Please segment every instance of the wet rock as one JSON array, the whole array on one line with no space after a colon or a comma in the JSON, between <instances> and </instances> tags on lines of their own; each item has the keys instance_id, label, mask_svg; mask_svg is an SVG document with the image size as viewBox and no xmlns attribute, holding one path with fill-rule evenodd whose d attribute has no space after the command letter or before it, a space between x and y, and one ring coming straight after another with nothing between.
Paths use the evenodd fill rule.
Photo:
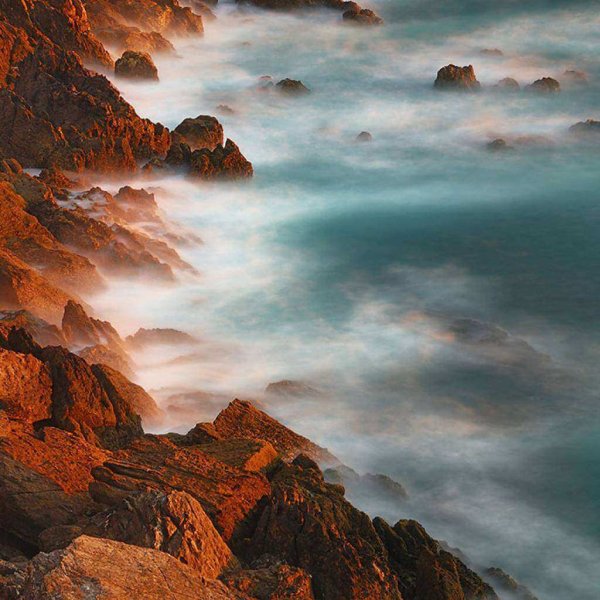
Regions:
<instances>
[{"instance_id":1,"label":"wet rock","mask_svg":"<svg viewBox=\"0 0 600 600\"><path fill-rule=\"evenodd\" d=\"M214 422L215 429L224 439L235 438L244 438L269 441L280 455L286 460L291 460L301 453L305 454L325 465L339 464L339 460L325 449L320 447L301 435L297 434L254 406L249 402L236 399L220 412Z\"/></svg>"},{"instance_id":2,"label":"wet rock","mask_svg":"<svg viewBox=\"0 0 600 600\"><path fill-rule=\"evenodd\" d=\"M371 142L373 139L372 134L366 131L362 131L364 132L359 133L356 138L356 141L361 142Z\"/></svg>"},{"instance_id":3,"label":"wet rock","mask_svg":"<svg viewBox=\"0 0 600 600\"><path fill-rule=\"evenodd\" d=\"M466 598L474 600L499 600L494 590L457 558L442 548L439 543L429 536L420 524L412 520L401 520L392 527L380 518L376 518L373 523L389 554L390 564L398 579L400 591L404 600L420 600L424 598L433 598L442 600L462 600Z\"/></svg>"},{"instance_id":4,"label":"wet rock","mask_svg":"<svg viewBox=\"0 0 600 600\"><path fill-rule=\"evenodd\" d=\"M115 75L130 79L141 79L158 80L158 71L149 53L127 50L123 54L115 63Z\"/></svg>"},{"instance_id":5,"label":"wet rock","mask_svg":"<svg viewBox=\"0 0 600 600\"><path fill-rule=\"evenodd\" d=\"M37 555L29 564L25 571L10 578L13 584L17 581L19 597L28 598L52 598L56 600L68 600L92 596L115 600L126 598L183 598L191 600L235 600L235 596L220 582L207 580L191 568L166 553L119 542L87 536L80 536L65 549Z\"/></svg>"},{"instance_id":6,"label":"wet rock","mask_svg":"<svg viewBox=\"0 0 600 600\"><path fill-rule=\"evenodd\" d=\"M576 123L569 128L570 133L579 137L591 139L600 139L600 121L591 119Z\"/></svg>"},{"instance_id":7,"label":"wet rock","mask_svg":"<svg viewBox=\"0 0 600 600\"><path fill-rule=\"evenodd\" d=\"M382 25L385 21L372 10L368 9L352 10L353 9L343 12L343 21L354 25L365 26Z\"/></svg>"},{"instance_id":8,"label":"wet rock","mask_svg":"<svg viewBox=\"0 0 600 600\"><path fill-rule=\"evenodd\" d=\"M497 567L491 567L485 570L485 575L492 583L497 591L502 594L507 594L512 600L538 600L536 596L525 586L517 582L516 580L501 569Z\"/></svg>"},{"instance_id":9,"label":"wet rock","mask_svg":"<svg viewBox=\"0 0 600 600\"><path fill-rule=\"evenodd\" d=\"M487 150L493 152L503 152L514 148L508 144L503 138L498 138L486 144Z\"/></svg>"},{"instance_id":10,"label":"wet rock","mask_svg":"<svg viewBox=\"0 0 600 600\"><path fill-rule=\"evenodd\" d=\"M151 491L127 498L113 508L95 515L84 529L85 534L123 542L146 548L152 548L171 555L190 567L198 574L209 579L215 579L226 570L238 566L238 562L215 528L197 500L185 492L175 491L164 493L160 491Z\"/></svg>"},{"instance_id":11,"label":"wet rock","mask_svg":"<svg viewBox=\"0 0 600 600\"><path fill-rule=\"evenodd\" d=\"M477 81L474 69L472 65L460 67L451 64L442 68L438 71L434 86L436 89L445 90L475 91L480 90L480 83Z\"/></svg>"},{"instance_id":12,"label":"wet rock","mask_svg":"<svg viewBox=\"0 0 600 600\"><path fill-rule=\"evenodd\" d=\"M499 81L494 87L496 89L501 91L512 92L519 91L520 87L519 83L514 79L510 77L506 77Z\"/></svg>"},{"instance_id":13,"label":"wet rock","mask_svg":"<svg viewBox=\"0 0 600 600\"><path fill-rule=\"evenodd\" d=\"M401 597L387 563L387 554L368 516L352 507L343 497L343 488L325 483L318 467L313 461L301 455L291 465L282 464L271 479L272 492L252 531L244 532L244 539L233 545L249 560L255 559L277 547L277 555L291 565L306 570L312 577L315 597L331 600L354 598L375 598L400 600Z\"/></svg>"},{"instance_id":14,"label":"wet rock","mask_svg":"<svg viewBox=\"0 0 600 600\"><path fill-rule=\"evenodd\" d=\"M530 91L542 94L556 94L560 92L560 84L557 80L550 77L544 77L535 81L526 88L529 92Z\"/></svg>"},{"instance_id":15,"label":"wet rock","mask_svg":"<svg viewBox=\"0 0 600 600\"><path fill-rule=\"evenodd\" d=\"M310 89L305 86L302 82L298 80L287 79L280 80L275 86L281 93L292 96L303 95L310 93Z\"/></svg>"},{"instance_id":16,"label":"wet rock","mask_svg":"<svg viewBox=\"0 0 600 600\"><path fill-rule=\"evenodd\" d=\"M175 128L174 133L178 135L178 140L187 144L191 150L206 148L212 151L218 146L223 145L224 141L223 127L215 117L204 115L200 115L195 118L187 118Z\"/></svg>"}]
</instances>

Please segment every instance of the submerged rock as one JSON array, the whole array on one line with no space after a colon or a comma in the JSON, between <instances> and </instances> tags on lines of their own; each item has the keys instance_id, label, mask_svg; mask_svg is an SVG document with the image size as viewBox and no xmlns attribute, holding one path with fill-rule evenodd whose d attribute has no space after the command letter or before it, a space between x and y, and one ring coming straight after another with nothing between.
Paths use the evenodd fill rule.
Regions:
<instances>
[{"instance_id":1,"label":"submerged rock","mask_svg":"<svg viewBox=\"0 0 600 600\"><path fill-rule=\"evenodd\" d=\"M283 94L295 96L296 95L304 95L309 94L311 90L305 86L302 82L298 80L294 80L286 78L278 82L275 87Z\"/></svg>"},{"instance_id":2,"label":"submerged rock","mask_svg":"<svg viewBox=\"0 0 600 600\"><path fill-rule=\"evenodd\" d=\"M126 78L133 79L141 79L158 80L158 71L150 55L145 52L126 50L123 54L115 63L115 75Z\"/></svg>"},{"instance_id":3,"label":"submerged rock","mask_svg":"<svg viewBox=\"0 0 600 600\"><path fill-rule=\"evenodd\" d=\"M480 90L480 84L477 80L473 66L471 65L461 67L451 64L442 68L438 71L434 86L436 89L445 90L475 91Z\"/></svg>"},{"instance_id":4,"label":"submerged rock","mask_svg":"<svg viewBox=\"0 0 600 600\"><path fill-rule=\"evenodd\" d=\"M514 149L502 138L498 138L486 144L487 151L496 152L501 152Z\"/></svg>"},{"instance_id":5,"label":"submerged rock","mask_svg":"<svg viewBox=\"0 0 600 600\"><path fill-rule=\"evenodd\" d=\"M560 83L556 79L549 77L544 77L537 80L525 88L530 91L542 94L555 94L560 92Z\"/></svg>"}]
</instances>

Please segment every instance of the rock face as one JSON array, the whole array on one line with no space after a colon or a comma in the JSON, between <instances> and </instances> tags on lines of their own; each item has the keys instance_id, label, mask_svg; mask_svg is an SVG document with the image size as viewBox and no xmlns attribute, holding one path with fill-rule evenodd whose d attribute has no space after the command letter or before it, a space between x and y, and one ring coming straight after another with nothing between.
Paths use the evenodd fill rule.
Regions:
<instances>
[{"instance_id":1,"label":"rock face","mask_svg":"<svg viewBox=\"0 0 600 600\"><path fill-rule=\"evenodd\" d=\"M86 346L90 345L103 344L118 347L124 345L118 333L109 322L91 318L87 314L81 304L72 301L68 301L65 306L62 322L62 331L68 344Z\"/></svg>"},{"instance_id":2,"label":"rock face","mask_svg":"<svg viewBox=\"0 0 600 600\"><path fill-rule=\"evenodd\" d=\"M176 139L187 144L193 150L205 148L212 151L218 146L224 144L224 138L223 127L215 117L204 115L200 115L195 118L187 118L174 129L174 136L177 135Z\"/></svg>"},{"instance_id":3,"label":"rock face","mask_svg":"<svg viewBox=\"0 0 600 600\"><path fill-rule=\"evenodd\" d=\"M135 79L158 80L158 71L149 53L139 51L127 50L123 54L115 63L115 75L130 79Z\"/></svg>"},{"instance_id":4,"label":"rock face","mask_svg":"<svg viewBox=\"0 0 600 600\"><path fill-rule=\"evenodd\" d=\"M310 93L310 89L305 86L302 82L298 80L287 79L280 80L275 86L281 93L292 96L305 95Z\"/></svg>"},{"instance_id":5,"label":"rock face","mask_svg":"<svg viewBox=\"0 0 600 600\"><path fill-rule=\"evenodd\" d=\"M12 328L21 328L26 330L38 344L42 346L51 345L68 345L61 330L56 326L49 323L25 310L16 310L14 311L0 311L0 335L6 336Z\"/></svg>"},{"instance_id":6,"label":"rock face","mask_svg":"<svg viewBox=\"0 0 600 600\"><path fill-rule=\"evenodd\" d=\"M404 600L419 600L426 598L452 600L499 600L494 590L457 558L445 550L427 534L420 524L411 520L401 520L393 528L380 518L375 518L374 525L389 554L390 564L398 579L400 591Z\"/></svg>"},{"instance_id":7,"label":"rock face","mask_svg":"<svg viewBox=\"0 0 600 600\"><path fill-rule=\"evenodd\" d=\"M527 90L538 93L543 94L556 94L560 92L560 84L557 80L550 77L544 77L533 82L531 85L527 86Z\"/></svg>"},{"instance_id":8,"label":"rock face","mask_svg":"<svg viewBox=\"0 0 600 600\"><path fill-rule=\"evenodd\" d=\"M151 55L156 54L175 54L175 49L171 42L165 38L159 32L153 31L148 32L140 30L138 27L134 27L123 24L113 24L115 25L95 28L94 32L100 41L105 45L113 49L116 53L120 55L129 50L139 52L144 52Z\"/></svg>"},{"instance_id":9,"label":"rock face","mask_svg":"<svg viewBox=\"0 0 600 600\"><path fill-rule=\"evenodd\" d=\"M517 582L516 580L501 569L497 567L491 567L485 570L486 577L492 582L497 590L515 600L538 600L536 596L525 586Z\"/></svg>"},{"instance_id":10,"label":"rock face","mask_svg":"<svg viewBox=\"0 0 600 600\"><path fill-rule=\"evenodd\" d=\"M14 573L7 586L13 589L14 597L63 600L88 597L95 597L110 600L121 600L125 598L171 599L182 598L193 600L234 600L235 596L221 583L207 580L190 568L164 552L94 537L80 536L65 549L36 555L26 571Z\"/></svg>"},{"instance_id":11,"label":"rock face","mask_svg":"<svg viewBox=\"0 0 600 600\"><path fill-rule=\"evenodd\" d=\"M480 83L477 81L474 69L472 65L460 67L451 64L442 68L438 71L434 86L437 89L444 90L477 91L480 89Z\"/></svg>"},{"instance_id":12,"label":"rock face","mask_svg":"<svg viewBox=\"0 0 600 600\"><path fill-rule=\"evenodd\" d=\"M19 2L17 8L11 0L3 0L0 4L0 28L9 52L3 54L0 66L0 153L16 158L23 166L38 168L56 166L71 170L90 168L104 171L136 169L136 161L166 152L169 142L169 132L161 125L140 118L106 79L84 68L81 60L95 59L107 65L113 62L93 35L79 0L61 3L49 0Z\"/></svg>"},{"instance_id":13,"label":"rock face","mask_svg":"<svg viewBox=\"0 0 600 600\"><path fill-rule=\"evenodd\" d=\"M152 548L171 555L190 567L198 574L209 579L214 579L221 575L224 570L237 567L237 561L198 502L187 493L176 491L165 493L157 491L152 491L128 498L115 507L94 516L89 525L85 527L85 534L123 542L146 548Z\"/></svg>"},{"instance_id":14,"label":"rock face","mask_svg":"<svg viewBox=\"0 0 600 600\"><path fill-rule=\"evenodd\" d=\"M328 465L339 464L339 460L325 449L320 447L304 437L295 433L265 413L257 409L249 402L236 399L218 415L214 422L214 427L217 433L223 438L246 438L269 441L285 460L291 460L302 453L323 464Z\"/></svg>"},{"instance_id":15,"label":"rock face","mask_svg":"<svg viewBox=\"0 0 600 600\"><path fill-rule=\"evenodd\" d=\"M351 9L344 12L343 17L344 22L356 25L363 26L382 25L385 21L373 11L369 9L362 9Z\"/></svg>"},{"instance_id":16,"label":"rock face","mask_svg":"<svg viewBox=\"0 0 600 600\"><path fill-rule=\"evenodd\" d=\"M317 464L300 454L291 465L282 465L271 480L273 491L253 530L244 534L245 540L239 544L242 556L252 559L277 548L278 555L291 565L305 569L312 577L315 597L330 600L341 600L375 598L400 600L401 596L387 564L387 553L368 516L352 507L343 497L343 488L325 483Z\"/></svg>"}]
</instances>

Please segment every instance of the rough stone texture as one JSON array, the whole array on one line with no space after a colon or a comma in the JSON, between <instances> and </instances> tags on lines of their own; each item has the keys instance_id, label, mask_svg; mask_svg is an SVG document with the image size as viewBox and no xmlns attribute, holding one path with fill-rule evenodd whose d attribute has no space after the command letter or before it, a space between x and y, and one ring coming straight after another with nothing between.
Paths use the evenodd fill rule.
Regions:
<instances>
[{"instance_id":1,"label":"rough stone texture","mask_svg":"<svg viewBox=\"0 0 600 600\"><path fill-rule=\"evenodd\" d=\"M480 84L477 80L473 66L471 65L461 67L451 64L442 68L438 71L434 86L436 89L445 90L475 91L480 90Z\"/></svg>"},{"instance_id":2,"label":"rough stone texture","mask_svg":"<svg viewBox=\"0 0 600 600\"><path fill-rule=\"evenodd\" d=\"M251 569L245 569L227 573L222 577L222 581L231 589L237 590L250 600L314 600L312 589L312 581L310 575L302 569L296 568L266 556L266 560L260 560L253 564Z\"/></svg>"},{"instance_id":3,"label":"rough stone texture","mask_svg":"<svg viewBox=\"0 0 600 600\"><path fill-rule=\"evenodd\" d=\"M345 23L349 23L354 25L365 26L382 25L385 21L373 11L369 9L361 9L357 10L349 10L343 13L343 19Z\"/></svg>"},{"instance_id":4,"label":"rough stone texture","mask_svg":"<svg viewBox=\"0 0 600 600\"><path fill-rule=\"evenodd\" d=\"M325 465L339 464L339 460L325 449L315 444L306 438L297 434L254 406L249 402L236 399L220 412L214 422L215 430L224 438L244 438L269 441L284 460L291 460L302 453Z\"/></svg>"},{"instance_id":5,"label":"rough stone texture","mask_svg":"<svg viewBox=\"0 0 600 600\"><path fill-rule=\"evenodd\" d=\"M278 453L270 443L262 440L234 439L229 439L225 440L216 440L206 444L199 445L198 448L204 453L232 466L249 471L260 472L269 471L276 463L279 457ZM195 435L191 432L187 436L188 440ZM197 434L198 429L194 428L193 432Z\"/></svg>"},{"instance_id":6,"label":"rough stone texture","mask_svg":"<svg viewBox=\"0 0 600 600\"><path fill-rule=\"evenodd\" d=\"M253 176L253 169L252 165L243 155L236 144L232 140L226 139L225 146L217 145L214 150L202 149L196 150L192 152L190 160L190 175L198 178L207 180L216 179L228 179L230 180L248 178Z\"/></svg>"},{"instance_id":7,"label":"rough stone texture","mask_svg":"<svg viewBox=\"0 0 600 600\"><path fill-rule=\"evenodd\" d=\"M104 365L112 369L117 371L129 379L135 378L135 374L132 361L127 358L123 353L114 350L103 344L98 344L91 346L87 346L74 352L89 364L93 364Z\"/></svg>"},{"instance_id":8,"label":"rough stone texture","mask_svg":"<svg viewBox=\"0 0 600 600\"><path fill-rule=\"evenodd\" d=\"M164 552L114 541L86 536L79 536L65 549L36 555L24 572L13 574L12 582L18 581L15 586L23 600L80 600L86 598L101 598L105 600L123 600L127 598L141 598L152 600L236 600L236 596L220 582L207 580L190 568Z\"/></svg>"},{"instance_id":9,"label":"rough stone texture","mask_svg":"<svg viewBox=\"0 0 600 600\"><path fill-rule=\"evenodd\" d=\"M204 115L200 115L195 118L187 118L176 127L173 133L173 138L189 145L191 150L206 148L212 151L218 146L224 144L224 138L223 127L215 117Z\"/></svg>"},{"instance_id":10,"label":"rough stone texture","mask_svg":"<svg viewBox=\"0 0 600 600\"><path fill-rule=\"evenodd\" d=\"M387 553L368 516L354 508L343 498L343 488L325 483L317 464L301 454L291 465L282 464L271 480L273 491L253 530L244 532L234 549L238 548L244 558L254 559L277 548L277 556L291 565L304 569L312 576L314 593L317 599L336 600L363 600L368 597L386 600L400 600L401 596L387 562Z\"/></svg>"},{"instance_id":11,"label":"rough stone texture","mask_svg":"<svg viewBox=\"0 0 600 600\"><path fill-rule=\"evenodd\" d=\"M270 491L270 485L264 476L227 465L195 448L180 447L164 436L153 436L147 435L130 444L127 448L115 453L113 458L102 467L94 470L95 481L90 486L90 492L98 501L113 504L134 492L152 489L185 491L198 500L226 542L240 524Z\"/></svg>"},{"instance_id":12,"label":"rough stone texture","mask_svg":"<svg viewBox=\"0 0 600 600\"><path fill-rule=\"evenodd\" d=\"M26 330L38 344L43 346L48 345L66 345L66 341L62 332L58 327L47 322L37 317L28 311L24 310L16 310L12 311L0 311L0 335L6 336L12 328L21 328Z\"/></svg>"},{"instance_id":13,"label":"rough stone texture","mask_svg":"<svg viewBox=\"0 0 600 600\"><path fill-rule=\"evenodd\" d=\"M115 75L130 79L141 79L158 80L158 71L149 53L130 50L126 50L123 54L115 63Z\"/></svg>"},{"instance_id":14,"label":"rough stone texture","mask_svg":"<svg viewBox=\"0 0 600 600\"><path fill-rule=\"evenodd\" d=\"M133 496L124 500L115 507L94 516L89 525L85 527L85 534L124 542L146 548L152 548L169 554L190 567L198 574L209 579L214 579L221 575L224 570L238 566L236 559L217 531L197 500L185 492L175 491L164 493L157 490Z\"/></svg>"},{"instance_id":15,"label":"rough stone texture","mask_svg":"<svg viewBox=\"0 0 600 600\"><path fill-rule=\"evenodd\" d=\"M141 30L137 27L128 26L124 24L114 24L116 25L97 28L94 31L97 37L104 45L109 47L119 55L123 54L126 50L149 53L150 55L159 54L175 54L175 49L171 42L158 32L154 31L147 32Z\"/></svg>"},{"instance_id":16,"label":"rough stone texture","mask_svg":"<svg viewBox=\"0 0 600 600\"><path fill-rule=\"evenodd\" d=\"M392 528L383 519L375 518L374 525L389 553L390 564L397 576L401 593L404 600L495 600L499 600L493 589L456 557L442 548L435 540L430 537L418 522L410 520L401 520Z\"/></svg>"},{"instance_id":17,"label":"rough stone texture","mask_svg":"<svg viewBox=\"0 0 600 600\"><path fill-rule=\"evenodd\" d=\"M85 311L82 305L70 300L65 306L62 322L62 331L68 343L82 346L98 344L105 344L112 346L121 347L123 343L118 333L108 321L102 321L89 317Z\"/></svg>"},{"instance_id":18,"label":"rough stone texture","mask_svg":"<svg viewBox=\"0 0 600 600\"><path fill-rule=\"evenodd\" d=\"M543 78L536 80L531 85L527 86L527 90L538 93L543 94L555 94L560 92L560 83L556 79L549 77L543 77Z\"/></svg>"}]
</instances>

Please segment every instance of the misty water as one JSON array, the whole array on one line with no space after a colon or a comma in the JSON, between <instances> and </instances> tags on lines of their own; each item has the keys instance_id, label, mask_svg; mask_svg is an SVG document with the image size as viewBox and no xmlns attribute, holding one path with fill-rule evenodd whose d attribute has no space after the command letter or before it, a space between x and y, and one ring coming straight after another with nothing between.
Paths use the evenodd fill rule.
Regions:
<instances>
[{"instance_id":1,"label":"misty water","mask_svg":"<svg viewBox=\"0 0 600 600\"><path fill-rule=\"evenodd\" d=\"M178 249L201 275L182 275L176 287L114 281L107 295L93 300L94 306L126 334L141 326L178 327L202 339L187 359L176 359L179 349L141 358L140 382L160 399L172 390L206 392L212 400L196 409L210 418L235 395L259 400L270 412L359 470L386 473L404 484L411 498L398 506L382 505L377 498L364 499L361 508L389 519L418 518L433 536L459 548L479 566L500 566L527 585L543 600L590 600L600 598L600 520L600 420L597 406L600 296L600 147L568 135L571 124L600 116L600 13L595 2L473 2L412 2L372 3L387 25L363 30L341 26L337 12L290 16L219 5L217 21L207 22L205 38L176 40L179 58L157 58L160 84L115 83L140 114L173 127L190 115L215 114L217 105L229 105L235 113L218 115L226 131L255 166L254 180L237 184L201 184L174 177L130 182L153 190L163 212L179 231L194 231L205 243ZM560 77L569 68L587 72L589 86L564 84L560 96L498 93L490 87L503 77L514 77L523 86L542 76ZM473 64L484 91L470 95L437 92L431 87L438 68L448 63ZM292 99L256 88L262 75L303 80L313 93ZM321 391L321 395L290 399L263 396L266 384L283 379L299 380ZM516 145L513 151L491 154L484 145L499 136ZM169 425L184 431L194 423L175 413ZM503 57L481 55L481 48L502 48ZM354 142L363 129L374 135L371 143Z\"/></svg>"}]
</instances>

